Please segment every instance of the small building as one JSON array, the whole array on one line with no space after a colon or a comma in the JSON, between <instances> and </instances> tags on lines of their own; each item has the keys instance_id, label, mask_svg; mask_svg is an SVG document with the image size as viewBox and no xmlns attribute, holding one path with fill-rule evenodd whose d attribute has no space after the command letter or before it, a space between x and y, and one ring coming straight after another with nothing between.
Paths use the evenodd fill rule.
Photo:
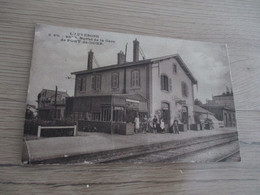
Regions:
<instances>
[{"instance_id":1,"label":"small building","mask_svg":"<svg viewBox=\"0 0 260 195\"><path fill-rule=\"evenodd\" d=\"M202 105L201 107L205 108L205 109L210 111L210 112L214 113L214 115L219 121L223 121L225 127L236 127L236 120L235 113L235 109L229 106L224 106L217 103L213 100L208 100L207 103Z\"/></svg>"},{"instance_id":2,"label":"small building","mask_svg":"<svg viewBox=\"0 0 260 195\"><path fill-rule=\"evenodd\" d=\"M78 118L105 121L116 121L121 120L124 122L132 122L138 112L140 118L149 117L156 115L164 120L166 129L170 127L176 118L183 124L185 129L190 129L190 125L194 123L193 107L194 103L194 96L193 85L197 84L197 81L184 62L178 54L171 55L149 59L139 60L139 42L136 38L133 42L133 62L126 62L126 57L124 52L119 52L117 57L118 61L117 64L97 68L93 68L93 60L94 52L90 50L88 56L88 66L86 70L79 71L71 73L75 76L75 90L74 97L67 98L66 110L69 117ZM122 118L118 118L116 113L121 113Z\"/></svg>"},{"instance_id":3,"label":"small building","mask_svg":"<svg viewBox=\"0 0 260 195\"><path fill-rule=\"evenodd\" d=\"M228 88L227 91L220 95L217 95L212 97L213 101L222 106L225 106L235 109L234 100L233 94L232 90L231 92L229 92Z\"/></svg>"},{"instance_id":4,"label":"small building","mask_svg":"<svg viewBox=\"0 0 260 195\"><path fill-rule=\"evenodd\" d=\"M40 119L47 120L60 119L64 118L66 102L66 98L70 96L66 92L54 90L46 89L42 89L42 90L38 95L37 104L38 102L38 108L37 106L38 112L38 118Z\"/></svg>"}]
</instances>

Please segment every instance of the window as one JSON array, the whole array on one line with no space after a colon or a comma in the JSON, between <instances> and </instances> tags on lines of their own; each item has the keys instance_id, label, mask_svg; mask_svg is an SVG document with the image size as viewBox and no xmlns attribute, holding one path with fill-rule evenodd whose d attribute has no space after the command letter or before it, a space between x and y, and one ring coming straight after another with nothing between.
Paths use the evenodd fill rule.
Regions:
<instances>
[{"instance_id":1,"label":"window","mask_svg":"<svg viewBox=\"0 0 260 195\"><path fill-rule=\"evenodd\" d=\"M66 104L65 103L66 98L64 97L61 98L62 104Z\"/></svg>"},{"instance_id":2,"label":"window","mask_svg":"<svg viewBox=\"0 0 260 195\"><path fill-rule=\"evenodd\" d=\"M161 90L164 90L169 91L169 85L168 80L168 76L164 75L161 75Z\"/></svg>"},{"instance_id":3,"label":"window","mask_svg":"<svg viewBox=\"0 0 260 195\"><path fill-rule=\"evenodd\" d=\"M104 121L110 121L111 119L111 107L109 106L107 107L102 107L101 111L102 109L101 114L101 120Z\"/></svg>"},{"instance_id":4,"label":"window","mask_svg":"<svg viewBox=\"0 0 260 195\"><path fill-rule=\"evenodd\" d=\"M124 107L115 106L113 110L113 121L121 122L124 121Z\"/></svg>"},{"instance_id":5,"label":"window","mask_svg":"<svg viewBox=\"0 0 260 195\"><path fill-rule=\"evenodd\" d=\"M95 75L93 76L92 77L92 89L95 90L100 90L101 88L101 75Z\"/></svg>"},{"instance_id":6,"label":"window","mask_svg":"<svg viewBox=\"0 0 260 195\"><path fill-rule=\"evenodd\" d=\"M55 117L56 119L60 119L61 115L61 111L62 110L58 109L56 111L56 116Z\"/></svg>"},{"instance_id":7,"label":"window","mask_svg":"<svg viewBox=\"0 0 260 195\"><path fill-rule=\"evenodd\" d=\"M140 71L138 70L134 70L133 72L132 70L131 77L131 87L140 87Z\"/></svg>"},{"instance_id":8,"label":"window","mask_svg":"<svg viewBox=\"0 0 260 195\"><path fill-rule=\"evenodd\" d=\"M111 86L114 90L115 89L119 87L119 73L112 73L111 80Z\"/></svg>"},{"instance_id":9,"label":"window","mask_svg":"<svg viewBox=\"0 0 260 195\"><path fill-rule=\"evenodd\" d=\"M173 64L173 73L176 74L177 74L177 65L175 64Z\"/></svg>"},{"instance_id":10,"label":"window","mask_svg":"<svg viewBox=\"0 0 260 195\"><path fill-rule=\"evenodd\" d=\"M184 97L188 97L188 87L186 83L184 82L181 83L182 87L182 96Z\"/></svg>"},{"instance_id":11,"label":"window","mask_svg":"<svg viewBox=\"0 0 260 195\"><path fill-rule=\"evenodd\" d=\"M98 112L93 112L91 116L91 120L98 121L100 120L100 113Z\"/></svg>"},{"instance_id":12,"label":"window","mask_svg":"<svg viewBox=\"0 0 260 195\"><path fill-rule=\"evenodd\" d=\"M79 78L78 81L78 91L83 92L81 91L85 91L86 87L86 80L83 76L82 78Z\"/></svg>"},{"instance_id":13,"label":"window","mask_svg":"<svg viewBox=\"0 0 260 195\"><path fill-rule=\"evenodd\" d=\"M100 90L101 88L101 77L102 76L98 75L96 77L96 90Z\"/></svg>"}]
</instances>

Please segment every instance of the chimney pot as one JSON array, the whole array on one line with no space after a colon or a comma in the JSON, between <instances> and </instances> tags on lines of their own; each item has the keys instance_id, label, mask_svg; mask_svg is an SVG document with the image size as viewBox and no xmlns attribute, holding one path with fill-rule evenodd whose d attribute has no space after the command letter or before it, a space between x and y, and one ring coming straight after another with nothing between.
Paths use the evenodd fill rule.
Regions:
<instances>
[{"instance_id":1,"label":"chimney pot","mask_svg":"<svg viewBox=\"0 0 260 195\"><path fill-rule=\"evenodd\" d=\"M117 55L118 59L117 57L118 61L117 59L118 64L124 64L126 62L125 59L125 53L124 55L123 51L121 51L117 54L118 56Z\"/></svg>"},{"instance_id":2,"label":"chimney pot","mask_svg":"<svg viewBox=\"0 0 260 195\"><path fill-rule=\"evenodd\" d=\"M133 62L135 62L139 61L139 42L136 38L133 42Z\"/></svg>"}]
</instances>

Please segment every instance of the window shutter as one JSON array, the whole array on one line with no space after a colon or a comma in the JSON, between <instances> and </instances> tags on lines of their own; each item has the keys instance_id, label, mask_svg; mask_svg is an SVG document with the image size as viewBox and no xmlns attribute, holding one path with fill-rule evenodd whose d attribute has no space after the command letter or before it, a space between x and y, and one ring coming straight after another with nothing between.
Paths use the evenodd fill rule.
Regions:
<instances>
[{"instance_id":1,"label":"window shutter","mask_svg":"<svg viewBox=\"0 0 260 195\"><path fill-rule=\"evenodd\" d=\"M169 91L172 92L172 80L173 79L169 78Z\"/></svg>"},{"instance_id":2,"label":"window shutter","mask_svg":"<svg viewBox=\"0 0 260 195\"><path fill-rule=\"evenodd\" d=\"M189 95L189 89L187 83L186 85L186 97L190 96Z\"/></svg>"},{"instance_id":3,"label":"window shutter","mask_svg":"<svg viewBox=\"0 0 260 195\"><path fill-rule=\"evenodd\" d=\"M79 77L77 80L77 90L80 91L80 87L81 79Z\"/></svg>"},{"instance_id":4,"label":"window shutter","mask_svg":"<svg viewBox=\"0 0 260 195\"><path fill-rule=\"evenodd\" d=\"M136 86L136 71L133 71L133 85L131 86Z\"/></svg>"},{"instance_id":5,"label":"window shutter","mask_svg":"<svg viewBox=\"0 0 260 195\"><path fill-rule=\"evenodd\" d=\"M140 72L138 71L136 72L137 76L137 86L140 86Z\"/></svg>"},{"instance_id":6,"label":"window shutter","mask_svg":"<svg viewBox=\"0 0 260 195\"><path fill-rule=\"evenodd\" d=\"M116 74L116 87L119 88L119 74Z\"/></svg>"},{"instance_id":7,"label":"window shutter","mask_svg":"<svg viewBox=\"0 0 260 195\"><path fill-rule=\"evenodd\" d=\"M188 85L184 82L181 83L182 87L182 93L183 97L188 97L189 94L188 89Z\"/></svg>"},{"instance_id":8,"label":"window shutter","mask_svg":"<svg viewBox=\"0 0 260 195\"><path fill-rule=\"evenodd\" d=\"M131 72L131 88L133 85L133 72Z\"/></svg>"},{"instance_id":9,"label":"window shutter","mask_svg":"<svg viewBox=\"0 0 260 195\"><path fill-rule=\"evenodd\" d=\"M117 88L117 74L114 74L113 83L114 81L113 87L116 88Z\"/></svg>"},{"instance_id":10,"label":"window shutter","mask_svg":"<svg viewBox=\"0 0 260 195\"><path fill-rule=\"evenodd\" d=\"M98 86L99 84L98 88L100 91L101 87L101 76L99 75L98 77L99 79Z\"/></svg>"},{"instance_id":11,"label":"window shutter","mask_svg":"<svg viewBox=\"0 0 260 195\"><path fill-rule=\"evenodd\" d=\"M173 73L176 74L177 74L177 65L175 64L173 64Z\"/></svg>"},{"instance_id":12,"label":"window shutter","mask_svg":"<svg viewBox=\"0 0 260 195\"><path fill-rule=\"evenodd\" d=\"M94 75L92 78L92 89L95 90L96 88L96 80Z\"/></svg>"},{"instance_id":13,"label":"window shutter","mask_svg":"<svg viewBox=\"0 0 260 195\"><path fill-rule=\"evenodd\" d=\"M112 74L111 79L111 88L114 88L113 82L114 80L114 74Z\"/></svg>"},{"instance_id":14,"label":"window shutter","mask_svg":"<svg viewBox=\"0 0 260 195\"><path fill-rule=\"evenodd\" d=\"M135 86L139 86L139 75L137 71L135 73Z\"/></svg>"},{"instance_id":15,"label":"window shutter","mask_svg":"<svg viewBox=\"0 0 260 195\"><path fill-rule=\"evenodd\" d=\"M185 95L184 89L185 91L184 86L184 82L181 83L182 93L183 98Z\"/></svg>"},{"instance_id":16,"label":"window shutter","mask_svg":"<svg viewBox=\"0 0 260 195\"><path fill-rule=\"evenodd\" d=\"M96 76L96 89L99 90L100 88L100 76Z\"/></svg>"},{"instance_id":17,"label":"window shutter","mask_svg":"<svg viewBox=\"0 0 260 195\"><path fill-rule=\"evenodd\" d=\"M82 91L86 91L86 78L84 76L83 80L83 84Z\"/></svg>"},{"instance_id":18,"label":"window shutter","mask_svg":"<svg viewBox=\"0 0 260 195\"><path fill-rule=\"evenodd\" d=\"M164 83L165 87L165 90L168 91L169 91L169 80L167 76L164 76L165 80L165 85Z\"/></svg>"},{"instance_id":19,"label":"window shutter","mask_svg":"<svg viewBox=\"0 0 260 195\"><path fill-rule=\"evenodd\" d=\"M165 89L164 88L164 82L163 75L161 75L161 90Z\"/></svg>"}]
</instances>

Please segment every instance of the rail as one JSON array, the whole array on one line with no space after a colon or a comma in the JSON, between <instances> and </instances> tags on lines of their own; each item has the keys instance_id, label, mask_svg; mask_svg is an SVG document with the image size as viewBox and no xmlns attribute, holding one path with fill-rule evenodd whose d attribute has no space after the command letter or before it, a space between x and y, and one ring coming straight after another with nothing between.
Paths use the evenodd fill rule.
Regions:
<instances>
[{"instance_id":1,"label":"rail","mask_svg":"<svg viewBox=\"0 0 260 195\"><path fill-rule=\"evenodd\" d=\"M216 158L216 162L223 162L233 156L239 153L240 152L239 149L237 149L233 151L232 152L217 159Z\"/></svg>"}]
</instances>

